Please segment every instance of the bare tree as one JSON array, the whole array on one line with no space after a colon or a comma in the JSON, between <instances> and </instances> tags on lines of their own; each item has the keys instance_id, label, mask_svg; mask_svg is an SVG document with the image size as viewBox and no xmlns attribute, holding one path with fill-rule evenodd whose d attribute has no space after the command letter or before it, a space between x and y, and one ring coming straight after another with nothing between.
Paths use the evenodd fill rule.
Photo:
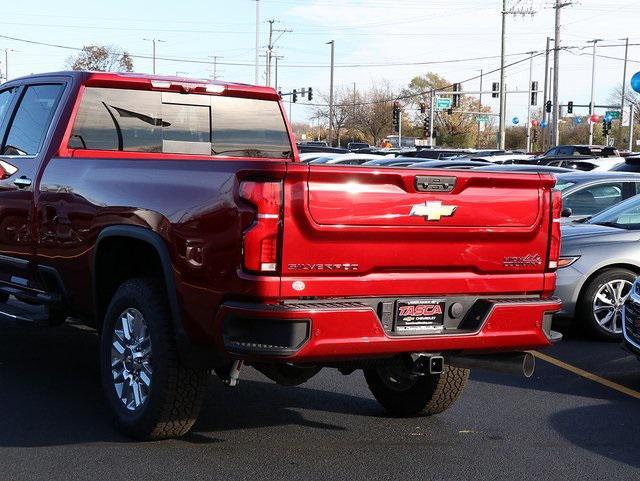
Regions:
<instances>
[{"instance_id":1,"label":"bare tree","mask_svg":"<svg viewBox=\"0 0 640 481\"><path fill-rule=\"evenodd\" d=\"M92 45L87 45L74 57L68 57L67 64L74 70L112 71L122 71L129 72L133 71L133 61L131 55L127 52L114 46Z\"/></svg>"},{"instance_id":2,"label":"bare tree","mask_svg":"<svg viewBox=\"0 0 640 481\"><path fill-rule=\"evenodd\" d=\"M339 148L341 145L341 133L346 126L353 121L354 107L354 96L351 90L341 87L334 92L334 98L333 119L331 119L332 127L336 135ZM319 108L317 112L317 117L328 120L329 115L329 109L328 107L329 99L327 95L321 95L320 97L325 105Z\"/></svg>"},{"instance_id":3,"label":"bare tree","mask_svg":"<svg viewBox=\"0 0 640 481\"><path fill-rule=\"evenodd\" d=\"M386 135L392 131L392 122L393 100L397 95L392 89L388 82L384 82L380 84L375 84L367 91L362 96L362 100L352 108L355 114L355 121L354 125L375 145L379 143Z\"/></svg>"}]
</instances>

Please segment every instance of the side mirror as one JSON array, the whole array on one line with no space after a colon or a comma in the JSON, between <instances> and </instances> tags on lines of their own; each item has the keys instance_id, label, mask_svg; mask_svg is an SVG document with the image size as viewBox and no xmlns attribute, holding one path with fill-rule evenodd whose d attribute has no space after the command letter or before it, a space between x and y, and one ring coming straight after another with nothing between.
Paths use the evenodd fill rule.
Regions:
<instances>
[{"instance_id":1,"label":"side mirror","mask_svg":"<svg viewBox=\"0 0 640 481\"><path fill-rule=\"evenodd\" d=\"M572 209L567 207L566 207L562 209L561 213L561 217L566 218L571 217L572 215Z\"/></svg>"}]
</instances>

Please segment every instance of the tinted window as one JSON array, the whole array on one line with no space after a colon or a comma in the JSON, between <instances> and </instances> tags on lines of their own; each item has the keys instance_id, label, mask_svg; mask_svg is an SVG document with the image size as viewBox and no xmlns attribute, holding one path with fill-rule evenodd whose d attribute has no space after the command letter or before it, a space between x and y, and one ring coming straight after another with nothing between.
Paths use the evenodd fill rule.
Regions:
<instances>
[{"instance_id":1,"label":"tinted window","mask_svg":"<svg viewBox=\"0 0 640 481\"><path fill-rule=\"evenodd\" d=\"M232 156L289 157L291 149L287 130L277 102L238 98L217 97L201 95L99 88L86 88L76 119L69 144L69 148L88 149L197 154L204 155L226 154Z\"/></svg>"},{"instance_id":2,"label":"tinted window","mask_svg":"<svg viewBox=\"0 0 640 481\"><path fill-rule=\"evenodd\" d=\"M17 91L17 88L11 88L0 92L0 125L1 125L8 111L16 91Z\"/></svg>"},{"instance_id":3,"label":"tinted window","mask_svg":"<svg viewBox=\"0 0 640 481\"><path fill-rule=\"evenodd\" d=\"M574 149L571 147L561 147L557 149L557 155L571 155L574 153Z\"/></svg>"},{"instance_id":4,"label":"tinted window","mask_svg":"<svg viewBox=\"0 0 640 481\"><path fill-rule=\"evenodd\" d=\"M563 205L572 209L574 215L592 215L616 204L623 200L623 184L620 182L606 183L584 188L570 194L563 199Z\"/></svg>"},{"instance_id":5,"label":"tinted window","mask_svg":"<svg viewBox=\"0 0 640 481\"><path fill-rule=\"evenodd\" d=\"M290 156L291 148L287 131L277 102L251 99L226 97L212 97L213 113L213 148L214 154L227 154L237 156L275 157L285 158Z\"/></svg>"},{"instance_id":6,"label":"tinted window","mask_svg":"<svg viewBox=\"0 0 640 481\"><path fill-rule=\"evenodd\" d=\"M11 125L3 151L4 155L34 155L38 153L54 113L63 85L36 85L29 86L23 96Z\"/></svg>"},{"instance_id":7,"label":"tinted window","mask_svg":"<svg viewBox=\"0 0 640 481\"><path fill-rule=\"evenodd\" d=\"M613 171L633 172L637 173L640 172L640 163L629 163L625 162L618 165L611 169Z\"/></svg>"},{"instance_id":8,"label":"tinted window","mask_svg":"<svg viewBox=\"0 0 640 481\"><path fill-rule=\"evenodd\" d=\"M70 140L69 147L74 148L98 150L118 150L148 152L162 152L162 127L161 96L160 92L134 91L118 89L86 88L82 100L74 125Z\"/></svg>"}]
</instances>

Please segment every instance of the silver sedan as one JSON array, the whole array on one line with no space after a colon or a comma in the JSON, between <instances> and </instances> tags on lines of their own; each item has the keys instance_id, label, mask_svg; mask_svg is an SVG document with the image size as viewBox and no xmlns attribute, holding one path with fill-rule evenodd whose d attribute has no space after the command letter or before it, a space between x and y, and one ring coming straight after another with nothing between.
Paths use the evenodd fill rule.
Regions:
<instances>
[{"instance_id":1,"label":"silver sedan","mask_svg":"<svg viewBox=\"0 0 640 481\"><path fill-rule=\"evenodd\" d=\"M605 340L619 340L622 336L622 307L628 296L633 282L640 273L640 196L635 196L602 212L582 223L574 223L562 227L562 246L555 295L562 299L564 305L558 316L573 317L582 324L587 332L597 338Z\"/></svg>"}]
</instances>

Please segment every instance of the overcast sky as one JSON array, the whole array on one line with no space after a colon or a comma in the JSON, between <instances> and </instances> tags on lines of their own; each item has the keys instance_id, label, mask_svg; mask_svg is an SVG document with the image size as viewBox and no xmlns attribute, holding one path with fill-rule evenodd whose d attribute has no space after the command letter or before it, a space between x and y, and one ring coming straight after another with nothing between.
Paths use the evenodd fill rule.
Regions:
<instances>
[{"instance_id":1,"label":"overcast sky","mask_svg":"<svg viewBox=\"0 0 640 481\"><path fill-rule=\"evenodd\" d=\"M328 92L330 39L336 42L335 86L346 85L366 89L374 83L386 80L399 87L406 85L413 76L433 71L453 82L467 79L499 67L501 0L308 0L260 0L261 22L261 48L267 44L267 19L277 19L276 28L294 30L278 39L275 51L280 56L279 83L283 90L312 86L318 92ZM24 0L5 5L0 22L0 34L27 40L74 47L90 44L112 44L138 55L151 55L151 43L142 39L155 37L166 41L158 44L158 56L210 62L209 56L219 55L218 76L225 80L254 83L255 0L108 1L66 0ZM632 45L629 50L629 74L640 70L640 7L637 0L580 0L562 10L562 45L586 48L561 53L560 97L563 102L588 103L591 83L591 51L586 41L595 38L603 39L602 45L620 44L619 38L629 37ZM526 58L525 52L544 50L546 36L553 36L554 14L551 0L509 0L510 6L533 7L535 16L509 16L507 23L507 63ZM0 48L15 49L9 53L9 77L66 68L66 60L74 51L0 38ZM621 84L623 61L598 57L596 73L596 103L607 102L615 85ZM199 77L210 77L213 68L206 64L158 60L158 73ZM507 70L508 89L527 89L529 62L523 62ZM508 118L526 115L526 94L508 97ZM313 109L301 102L293 107L293 121L305 120ZM533 79L544 83L544 55L534 59ZM624 47L599 48L599 54L623 58ZM135 71L151 72L151 60L135 58ZM464 89L478 89L478 79L463 84ZM498 79L498 72L485 77L485 86ZM496 99L485 98L487 103L497 109ZM453 60L460 62L416 64ZM481 60L469 60L477 57L495 57ZM0 55L1 66L4 71L4 57Z\"/></svg>"}]
</instances>

